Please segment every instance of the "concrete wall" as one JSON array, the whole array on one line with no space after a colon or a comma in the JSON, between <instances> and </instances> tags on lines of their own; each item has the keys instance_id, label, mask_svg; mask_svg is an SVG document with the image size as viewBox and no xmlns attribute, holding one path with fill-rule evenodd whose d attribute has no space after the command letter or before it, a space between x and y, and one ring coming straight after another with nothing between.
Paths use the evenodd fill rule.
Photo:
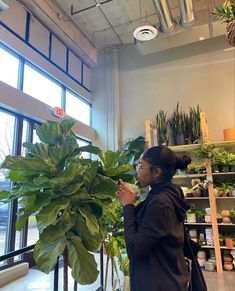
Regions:
<instances>
[{"instance_id":1,"label":"concrete wall","mask_svg":"<svg viewBox=\"0 0 235 291\"><path fill-rule=\"evenodd\" d=\"M121 139L123 140L145 134L144 121L147 119L154 121L156 113L161 109L166 110L170 116L178 101L185 111L190 107L200 105L201 110L205 112L209 125L209 137L211 141L223 140L223 129L229 127L235 127L235 53L234 48L228 46L225 38L223 37L180 48L167 51L161 53L144 56L139 55L134 47L130 47L120 51L119 65L120 75L120 103L121 125Z\"/></svg>"}]
</instances>

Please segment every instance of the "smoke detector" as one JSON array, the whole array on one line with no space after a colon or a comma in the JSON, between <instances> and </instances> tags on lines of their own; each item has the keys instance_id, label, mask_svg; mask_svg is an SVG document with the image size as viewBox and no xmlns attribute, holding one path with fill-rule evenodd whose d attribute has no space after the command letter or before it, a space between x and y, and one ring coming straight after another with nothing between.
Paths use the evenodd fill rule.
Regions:
<instances>
[{"instance_id":1,"label":"smoke detector","mask_svg":"<svg viewBox=\"0 0 235 291\"><path fill-rule=\"evenodd\" d=\"M158 30L153 26L149 25L146 25L138 27L134 30L133 35L135 38L136 39L142 41L148 41L153 39L157 36L158 32Z\"/></svg>"}]
</instances>

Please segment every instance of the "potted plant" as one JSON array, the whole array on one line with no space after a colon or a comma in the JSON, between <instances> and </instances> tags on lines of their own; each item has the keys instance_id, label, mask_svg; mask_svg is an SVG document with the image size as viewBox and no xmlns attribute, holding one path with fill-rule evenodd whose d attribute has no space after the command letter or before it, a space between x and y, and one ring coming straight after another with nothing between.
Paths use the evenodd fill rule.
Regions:
<instances>
[{"instance_id":1,"label":"potted plant","mask_svg":"<svg viewBox=\"0 0 235 291\"><path fill-rule=\"evenodd\" d=\"M196 223L196 214L195 209L190 209L186 212L187 222L190 223Z\"/></svg>"},{"instance_id":2,"label":"potted plant","mask_svg":"<svg viewBox=\"0 0 235 291\"><path fill-rule=\"evenodd\" d=\"M134 176L129 173L133 166L123 162L127 156L126 152L103 151L96 147L91 146L79 147L75 134L71 131L76 120L64 120L59 123L48 121L41 125L36 125L35 129L40 141L34 144L27 143L23 144L28 150L27 156L7 156L2 165L3 168L9 169L9 179L15 184L11 191L0 191L0 199L8 202L15 199L19 199L20 203L16 225L17 230L21 230L31 214L36 215L37 226L39 233L39 238L34 249L34 260L41 271L48 273L53 269L61 254L64 258L64 290L68 290L67 267L71 268L74 279L81 285L94 283L98 275L97 265L91 253L99 249L107 233L100 223L100 221L105 209L111 207L112 199L118 187L117 181L120 177L126 181L132 181ZM82 152L89 152L99 156L99 160L84 159L80 157Z\"/></svg>"},{"instance_id":3,"label":"potted plant","mask_svg":"<svg viewBox=\"0 0 235 291\"><path fill-rule=\"evenodd\" d=\"M230 218L232 223L235 224L235 211L233 206L231 206L230 209Z\"/></svg>"},{"instance_id":4,"label":"potted plant","mask_svg":"<svg viewBox=\"0 0 235 291\"><path fill-rule=\"evenodd\" d=\"M190 128L189 126L190 131L190 135L192 143L198 143L201 137L200 117L200 109L198 104L196 108L192 107L189 107L189 122Z\"/></svg>"},{"instance_id":5,"label":"potted plant","mask_svg":"<svg viewBox=\"0 0 235 291\"><path fill-rule=\"evenodd\" d=\"M231 188L230 183L226 182L223 183L219 186L217 188L219 192L219 195L223 197L227 197L229 193Z\"/></svg>"},{"instance_id":6,"label":"potted plant","mask_svg":"<svg viewBox=\"0 0 235 291\"><path fill-rule=\"evenodd\" d=\"M225 23L227 23L227 27L226 27L228 35L227 36L228 41L230 45L235 46L235 1L233 0L228 0L224 1L223 5L219 7L215 7L212 12L215 16L216 15L218 19Z\"/></svg>"},{"instance_id":7,"label":"potted plant","mask_svg":"<svg viewBox=\"0 0 235 291\"><path fill-rule=\"evenodd\" d=\"M167 146L169 142L169 136L168 127L169 121L167 118L167 113L162 110L159 110L155 117L156 123L157 135L158 145L165 145Z\"/></svg>"},{"instance_id":8,"label":"potted plant","mask_svg":"<svg viewBox=\"0 0 235 291\"><path fill-rule=\"evenodd\" d=\"M216 218L217 216L217 223L222 223L222 215L219 213L218 212Z\"/></svg>"},{"instance_id":9,"label":"potted plant","mask_svg":"<svg viewBox=\"0 0 235 291\"><path fill-rule=\"evenodd\" d=\"M214 155L214 150L215 146L210 144L200 144L200 145L196 147L194 151L194 155L199 159L212 159Z\"/></svg>"},{"instance_id":10,"label":"potted plant","mask_svg":"<svg viewBox=\"0 0 235 291\"><path fill-rule=\"evenodd\" d=\"M219 172L221 172L226 171L225 167L231 162L231 158L230 154L225 151L221 150L217 151L215 151L213 155L212 162L213 166L216 166Z\"/></svg>"},{"instance_id":11,"label":"potted plant","mask_svg":"<svg viewBox=\"0 0 235 291\"><path fill-rule=\"evenodd\" d=\"M183 113L182 109L179 109L179 103L177 103L177 105L173 112L173 113L169 122L174 140L176 145L180 145L185 144L185 134L184 136L185 130L185 116Z\"/></svg>"},{"instance_id":12,"label":"potted plant","mask_svg":"<svg viewBox=\"0 0 235 291\"><path fill-rule=\"evenodd\" d=\"M204 221L205 210L203 209L196 209L196 221L199 223L203 223Z\"/></svg>"},{"instance_id":13,"label":"potted plant","mask_svg":"<svg viewBox=\"0 0 235 291\"><path fill-rule=\"evenodd\" d=\"M225 235L221 233L219 233L219 242L220 246L224 246L225 244Z\"/></svg>"}]
</instances>

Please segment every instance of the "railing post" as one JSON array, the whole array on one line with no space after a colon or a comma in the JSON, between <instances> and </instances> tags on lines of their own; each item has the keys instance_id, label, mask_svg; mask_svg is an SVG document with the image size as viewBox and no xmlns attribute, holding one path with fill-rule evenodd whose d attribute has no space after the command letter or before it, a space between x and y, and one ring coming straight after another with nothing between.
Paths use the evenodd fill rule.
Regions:
<instances>
[{"instance_id":1,"label":"railing post","mask_svg":"<svg viewBox=\"0 0 235 291\"><path fill-rule=\"evenodd\" d=\"M58 287L59 275L59 258L55 266L54 271L54 286L53 291L58 291Z\"/></svg>"}]
</instances>

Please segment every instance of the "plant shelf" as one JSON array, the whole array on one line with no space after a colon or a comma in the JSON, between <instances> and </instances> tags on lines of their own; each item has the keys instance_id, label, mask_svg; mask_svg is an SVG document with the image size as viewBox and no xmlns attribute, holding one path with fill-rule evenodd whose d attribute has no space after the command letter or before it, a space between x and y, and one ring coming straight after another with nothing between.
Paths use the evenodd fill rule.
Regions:
<instances>
[{"instance_id":1,"label":"plant shelf","mask_svg":"<svg viewBox=\"0 0 235 291\"><path fill-rule=\"evenodd\" d=\"M202 173L204 174L181 174L173 176L173 179L179 179L192 178L196 178L205 177L206 175L206 173Z\"/></svg>"},{"instance_id":2,"label":"plant shelf","mask_svg":"<svg viewBox=\"0 0 235 291\"><path fill-rule=\"evenodd\" d=\"M235 199L235 197L216 197L215 196L216 200L225 199Z\"/></svg>"},{"instance_id":3,"label":"plant shelf","mask_svg":"<svg viewBox=\"0 0 235 291\"><path fill-rule=\"evenodd\" d=\"M235 224L231 223L219 223L216 225L221 226L235 226Z\"/></svg>"},{"instance_id":4,"label":"plant shelf","mask_svg":"<svg viewBox=\"0 0 235 291\"><path fill-rule=\"evenodd\" d=\"M225 176L230 175L235 175L235 172L219 172L217 173L212 173L213 176L220 176L227 175Z\"/></svg>"},{"instance_id":5,"label":"plant shelf","mask_svg":"<svg viewBox=\"0 0 235 291\"><path fill-rule=\"evenodd\" d=\"M235 248L235 247L231 248L227 248L226 246L222 246L219 248L224 249L234 250Z\"/></svg>"},{"instance_id":6,"label":"plant shelf","mask_svg":"<svg viewBox=\"0 0 235 291\"><path fill-rule=\"evenodd\" d=\"M192 225L205 226L210 226L213 224L211 223L190 223L186 222L183 224L188 225Z\"/></svg>"},{"instance_id":7,"label":"plant shelf","mask_svg":"<svg viewBox=\"0 0 235 291\"><path fill-rule=\"evenodd\" d=\"M210 198L208 197L185 197L186 200L207 200Z\"/></svg>"},{"instance_id":8,"label":"plant shelf","mask_svg":"<svg viewBox=\"0 0 235 291\"><path fill-rule=\"evenodd\" d=\"M210 249L214 249L214 246L210 246L204 245L205 246L201 246L201 248Z\"/></svg>"}]
</instances>

